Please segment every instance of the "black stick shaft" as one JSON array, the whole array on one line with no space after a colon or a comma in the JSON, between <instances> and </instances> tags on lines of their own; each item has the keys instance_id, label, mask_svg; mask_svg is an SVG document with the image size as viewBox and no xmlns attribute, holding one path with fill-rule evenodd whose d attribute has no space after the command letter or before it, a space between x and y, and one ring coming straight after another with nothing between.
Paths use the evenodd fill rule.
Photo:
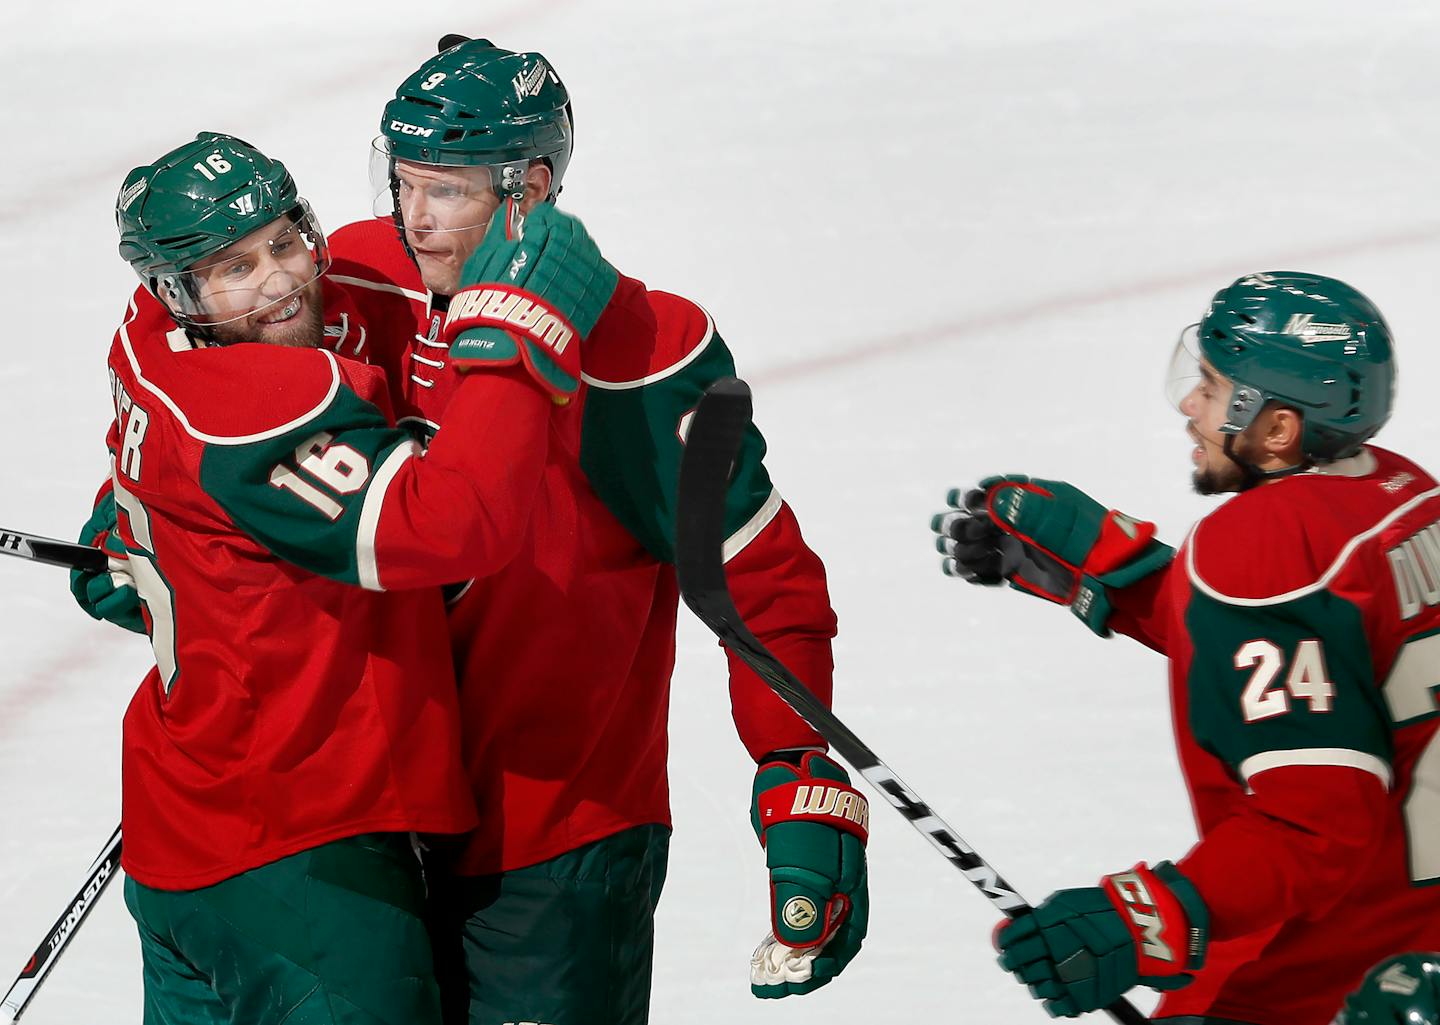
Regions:
<instances>
[{"instance_id":1,"label":"black stick shaft","mask_svg":"<svg viewBox=\"0 0 1440 1025\"><path fill-rule=\"evenodd\" d=\"M6 528L0 527L0 553L56 566L100 572L108 567L107 557L100 549L84 545L61 541Z\"/></svg>"}]
</instances>

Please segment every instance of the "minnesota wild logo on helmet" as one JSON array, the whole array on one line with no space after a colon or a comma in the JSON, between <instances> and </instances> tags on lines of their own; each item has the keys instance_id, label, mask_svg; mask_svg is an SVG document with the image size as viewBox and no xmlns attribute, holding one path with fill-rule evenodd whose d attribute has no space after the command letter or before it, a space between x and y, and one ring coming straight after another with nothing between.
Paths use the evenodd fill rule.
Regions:
<instances>
[{"instance_id":1,"label":"minnesota wild logo on helmet","mask_svg":"<svg viewBox=\"0 0 1440 1025\"><path fill-rule=\"evenodd\" d=\"M1198 354L1234 383L1227 433L1243 432L1267 402L1277 402L1298 409L1303 417L1302 452L1312 459L1331 460L1353 455L1390 417L1394 391L1394 365L1391 333L1377 308L1363 294L1338 279L1298 272L1278 271L1247 275L1217 292L1197 329Z\"/></svg>"},{"instance_id":2,"label":"minnesota wild logo on helmet","mask_svg":"<svg viewBox=\"0 0 1440 1025\"><path fill-rule=\"evenodd\" d=\"M1341 1012L1334 1020L1334 1025L1440 1025L1440 953L1411 953L1390 958L1377 965L1369 972L1359 988L1347 999Z\"/></svg>"},{"instance_id":3,"label":"minnesota wild logo on helmet","mask_svg":"<svg viewBox=\"0 0 1440 1025\"><path fill-rule=\"evenodd\" d=\"M384 172L374 184L389 187L394 160L449 166L494 165L503 170L495 176L495 188L502 193L523 191L525 166L532 160L543 159L551 170L550 200L558 194L573 148L571 105L567 90L547 60L538 53L505 51L484 39L459 41L428 60L402 83L384 111L374 149Z\"/></svg>"},{"instance_id":4,"label":"minnesota wild logo on helmet","mask_svg":"<svg viewBox=\"0 0 1440 1025\"><path fill-rule=\"evenodd\" d=\"M239 138L207 131L149 163L133 169L124 180L116 201L116 221L120 234L119 251L153 294L165 301L180 322L188 324L224 322L209 309L193 268L208 263L210 280L220 277L214 268L240 240L284 217L294 226L294 240L310 254L310 264L299 263L308 282L329 267L324 236L286 168ZM272 252L288 243L286 239L266 239Z\"/></svg>"}]
</instances>

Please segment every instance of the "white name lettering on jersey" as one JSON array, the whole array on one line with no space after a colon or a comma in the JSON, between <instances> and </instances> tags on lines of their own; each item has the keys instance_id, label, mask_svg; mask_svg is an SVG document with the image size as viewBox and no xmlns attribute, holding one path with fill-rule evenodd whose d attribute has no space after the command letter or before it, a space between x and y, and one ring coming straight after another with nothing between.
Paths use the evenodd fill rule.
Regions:
<instances>
[{"instance_id":1,"label":"white name lettering on jersey","mask_svg":"<svg viewBox=\"0 0 1440 1025\"><path fill-rule=\"evenodd\" d=\"M1416 532L1398 545L1385 551L1391 569L1402 621L1413 618L1425 608L1440 605L1440 520Z\"/></svg>"},{"instance_id":2,"label":"white name lettering on jersey","mask_svg":"<svg viewBox=\"0 0 1440 1025\"><path fill-rule=\"evenodd\" d=\"M116 462L117 469L129 479L137 483L141 480L142 456L141 449L149 424L149 415L144 409L136 405L112 370L111 375L112 396L116 413L116 420L121 449Z\"/></svg>"}]
</instances>

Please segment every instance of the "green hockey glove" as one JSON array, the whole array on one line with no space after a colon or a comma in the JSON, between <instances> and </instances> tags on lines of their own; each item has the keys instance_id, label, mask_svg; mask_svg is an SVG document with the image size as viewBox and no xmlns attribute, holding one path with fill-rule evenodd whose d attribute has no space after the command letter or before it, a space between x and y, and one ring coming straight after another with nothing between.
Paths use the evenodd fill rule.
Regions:
<instances>
[{"instance_id":1,"label":"green hockey glove","mask_svg":"<svg viewBox=\"0 0 1440 1025\"><path fill-rule=\"evenodd\" d=\"M1067 606L1095 633L1108 637L1107 620L1112 607L1106 589L1124 587L1167 565L1175 551L1155 538L1155 524L1136 520L1103 506L1069 483L1016 475L990 476L970 490L953 489L946 498L952 509L931 519L939 550L947 556L942 571L985 585L1007 580L1011 586Z\"/></svg>"},{"instance_id":2,"label":"green hockey glove","mask_svg":"<svg viewBox=\"0 0 1440 1025\"><path fill-rule=\"evenodd\" d=\"M1057 891L1030 913L1005 923L996 933L1000 965L1030 989L1052 1017L1071 1017L1112 1004L1137 984L1168 991L1187 985L1204 962L1208 941L1208 911L1197 890L1170 862L1161 862L1151 870L1142 863L1129 871L1104 878L1100 886Z\"/></svg>"},{"instance_id":3,"label":"green hockey glove","mask_svg":"<svg viewBox=\"0 0 1440 1025\"><path fill-rule=\"evenodd\" d=\"M865 847L868 834L868 801L851 786L845 770L820 752L806 751L795 762L778 760L760 764L755 777L752 800L752 823L766 853L770 884L771 930L753 954L751 965L751 990L757 998L777 998L806 993L824 985L841 972L859 951L868 926L868 889Z\"/></svg>"},{"instance_id":4,"label":"green hockey glove","mask_svg":"<svg viewBox=\"0 0 1440 1025\"><path fill-rule=\"evenodd\" d=\"M462 289L451 299L442 338L450 343L449 358L462 372L521 363L558 404L567 403L580 385L582 343L595 325L618 285L618 273L607 263L580 221L542 202L522 219L513 200L501 202L482 242L467 261L461 275Z\"/></svg>"},{"instance_id":5,"label":"green hockey glove","mask_svg":"<svg viewBox=\"0 0 1440 1025\"><path fill-rule=\"evenodd\" d=\"M140 599L129 571L128 555L115 532L117 517L113 493L106 489L78 536L79 543L103 549L109 557L109 571L100 572L72 569L70 573L70 589L79 606L93 618L110 622L132 632L143 634L147 632L141 609Z\"/></svg>"}]
</instances>

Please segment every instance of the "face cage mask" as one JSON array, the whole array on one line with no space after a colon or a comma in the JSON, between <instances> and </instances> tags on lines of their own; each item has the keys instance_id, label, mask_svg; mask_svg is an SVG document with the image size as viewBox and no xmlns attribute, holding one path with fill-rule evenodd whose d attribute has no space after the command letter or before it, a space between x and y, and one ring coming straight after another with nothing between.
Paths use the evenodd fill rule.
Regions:
<instances>
[{"instance_id":1,"label":"face cage mask","mask_svg":"<svg viewBox=\"0 0 1440 1025\"><path fill-rule=\"evenodd\" d=\"M390 149L390 140L381 134L372 141L369 163L373 215L378 219L391 220L402 233L406 230L405 210L419 211L415 224L408 226L409 230L428 233L464 231L488 224L493 214L492 198L501 201L508 197L520 202L525 195L529 159L494 163L465 163L461 161L432 163L393 158ZM396 164L415 167L411 173Z\"/></svg>"},{"instance_id":2,"label":"face cage mask","mask_svg":"<svg viewBox=\"0 0 1440 1025\"><path fill-rule=\"evenodd\" d=\"M203 334L210 328L238 321L291 300L329 269L331 258L325 235L308 203L302 199L292 211L251 234L262 236L249 245L242 239L220 251L224 259L209 258L200 265L156 277L153 292L168 306L177 321Z\"/></svg>"}]
</instances>

